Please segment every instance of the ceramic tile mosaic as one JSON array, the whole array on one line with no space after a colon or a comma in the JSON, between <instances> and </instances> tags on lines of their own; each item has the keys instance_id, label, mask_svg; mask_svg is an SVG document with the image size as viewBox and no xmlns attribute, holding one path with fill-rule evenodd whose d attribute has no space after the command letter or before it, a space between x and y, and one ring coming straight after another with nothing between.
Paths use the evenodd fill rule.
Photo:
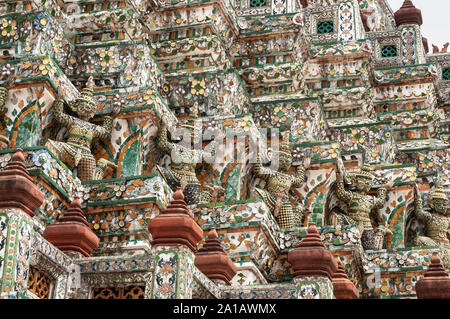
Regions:
<instances>
[{"instance_id":1,"label":"ceramic tile mosaic","mask_svg":"<svg viewBox=\"0 0 450 319\"><path fill-rule=\"evenodd\" d=\"M1 292L8 293L19 293L23 294L27 291L28 268L33 232L31 221L28 215L18 209L2 209L2 222L5 233L2 233L1 241L3 245Z\"/></svg>"},{"instance_id":2,"label":"ceramic tile mosaic","mask_svg":"<svg viewBox=\"0 0 450 319\"><path fill-rule=\"evenodd\" d=\"M333 292L333 287L330 279L326 277L314 276L305 276L303 277L296 277L294 280L295 288L297 296L296 295L297 299L335 299Z\"/></svg>"},{"instance_id":3,"label":"ceramic tile mosaic","mask_svg":"<svg viewBox=\"0 0 450 319\"><path fill-rule=\"evenodd\" d=\"M145 298L301 298L333 298L331 282L317 277L294 279L287 255L304 238L308 225L315 222L325 247L342 260L346 273L364 298L415 298L415 283L425 272L437 247L414 247L415 237L427 231L426 224L415 215L415 184L428 211L436 187L442 185L442 194L449 194L449 122L450 84L447 73L450 68L450 54L429 42L431 51L426 54L419 24L399 25L387 0L256 0L72 1L38 0L0 3L0 171L4 170L16 148L24 148L25 166L45 198L32 220L16 209L2 208L0 216L0 298L37 298L26 286L30 264L52 281L51 299L94 298L94 290L139 286ZM202 134L207 145L217 135L228 137L228 145L217 149L215 160L199 164L191 170L203 189L209 184L220 188L209 202L188 206L202 230L217 229L220 243L239 270L228 287L214 283L194 266L194 254L184 246L152 247L148 223L168 206L174 192L157 168L173 169L171 154L163 154L156 141L160 124L166 120L170 133L196 116L202 120ZM311 157L302 186L281 191L295 209L303 212L294 228L281 229L269 204L255 194L255 187L275 190L272 184L255 175L255 147L266 162L274 156L278 139L288 140L293 164L285 173L292 174ZM363 250L364 236L357 224L336 225L335 214L346 215L352 208L338 198L338 170L343 163L345 191L354 193L351 177L364 163L372 168L373 186L368 195L373 196L387 181L395 184L386 194L385 203L369 213L370 225L383 225L393 233L382 240L382 250ZM80 196L90 229L101 239L89 258L62 252L41 237L46 227L63 217L71 200ZM72 167L59 159L64 157L44 146L49 139L63 143L77 164ZM94 162L97 180L81 181L80 154ZM62 113L80 121L82 129L79 133L58 123L56 105L62 105ZM111 128L108 136L90 138L88 127L100 128L103 121ZM80 94L92 107L92 118L86 122L80 112Z\"/></svg>"},{"instance_id":4,"label":"ceramic tile mosaic","mask_svg":"<svg viewBox=\"0 0 450 319\"><path fill-rule=\"evenodd\" d=\"M222 295L224 299L296 299L296 291L295 287L291 284L287 284L283 285L271 284L273 285L259 285L254 287L250 286L244 289L240 288L223 288Z\"/></svg>"}]
</instances>

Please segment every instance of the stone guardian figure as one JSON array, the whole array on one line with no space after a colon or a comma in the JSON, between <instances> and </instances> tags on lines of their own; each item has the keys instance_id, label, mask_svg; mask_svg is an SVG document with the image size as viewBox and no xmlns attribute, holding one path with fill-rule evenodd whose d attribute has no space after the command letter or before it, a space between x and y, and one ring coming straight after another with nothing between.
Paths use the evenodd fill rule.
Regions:
<instances>
[{"instance_id":1,"label":"stone guardian figure","mask_svg":"<svg viewBox=\"0 0 450 319\"><path fill-rule=\"evenodd\" d=\"M254 173L260 178L266 181L265 189L260 189L255 187L254 194L265 202L274 216L281 228L285 228L300 227L302 217L299 209L293 207L289 199L289 190L294 187L295 188L301 187L306 181L305 170L310 166L310 158L305 159L302 165L298 166L296 174L289 173L292 162L292 155L288 142L282 142L278 151L276 151L272 160L278 160L280 168L276 171L263 166L259 153L254 166Z\"/></svg>"},{"instance_id":2,"label":"stone guardian figure","mask_svg":"<svg viewBox=\"0 0 450 319\"><path fill-rule=\"evenodd\" d=\"M337 183L337 187L336 196L341 200L348 204L348 210L345 215L337 214L332 215L330 219L332 225L356 224L361 233L361 237L362 245L365 250L374 250L383 248L384 239L386 235L392 235L392 233L386 226L378 225L374 230L370 218L370 213L373 208L382 208L386 201L386 192L393 187L393 181L390 181L378 189L376 196L369 195L374 177L372 174L369 166L365 165L356 173L350 177L356 189L355 191L346 190L344 185L343 164L339 161L336 175Z\"/></svg>"},{"instance_id":3,"label":"stone guardian figure","mask_svg":"<svg viewBox=\"0 0 450 319\"><path fill-rule=\"evenodd\" d=\"M425 234L421 236L417 236L414 240L414 244L418 246L438 246L441 250L441 258L445 268L450 269L450 246L449 237L450 217L446 216L447 208L448 198L441 184L441 181L437 181L435 190L429 194L428 201L430 210L424 209L422 199L417 185L415 185L415 216L425 224Z\"/></svg>"},{"instance_id":4,"label":"stone guardian figure","mask_svg":"<svg viewBox=\"0 0 450 319\"><path fill-rule=\"evenodd\" d=\"M211 185L205 185L203 193L201 190L201 184L196 175L195 169L196 165L205 162L211 163L214 159L216 155L216 142L212 141L204 150L201 147L202 130L200 125L196 125L197 119L197 111L195 105L192 111L187 124L180 125L183 131L184 137L188 137L189 141L184 140L178 143L174 143L169 139L168 134L167 120L163 116L157 135L156 143L158 148L171 156L171 161L170 168L161 167L157 165L156 168L165 179L174 192L178 187L182 188L185 198L186 203L189 205L209 202L214 195L215 187Z\"/></svg>"},{"instance_id":5,"label":"stone guardian figure","mask_svg":"<svg viewBox=\"0 0 450 319\"><path fill-rule=\"evenodd\" d=\"M103 123L101 126L88 122L94 116L96 109L95 101L93 99L93 80L90 76L86 87L82 91L79 97L68 103L69 108L76 113L77 117L72 116L64 112L64 107L66 103L62 97L61 92L58 92L58 97L53 104L53 114L56 121L68 129L68 138L66 142L56 141L49 139L45 145L55 156L70 167L77 168L77 174L81 181L86 181L96 179L101 179L108 164L116 166L105 159L100 159L97 163L91 151L91 145L94 138L108 139L111 135L113 118L120 112L120 108L114 108L112 116L106 115Z\"/></svg>"}]
</instances>

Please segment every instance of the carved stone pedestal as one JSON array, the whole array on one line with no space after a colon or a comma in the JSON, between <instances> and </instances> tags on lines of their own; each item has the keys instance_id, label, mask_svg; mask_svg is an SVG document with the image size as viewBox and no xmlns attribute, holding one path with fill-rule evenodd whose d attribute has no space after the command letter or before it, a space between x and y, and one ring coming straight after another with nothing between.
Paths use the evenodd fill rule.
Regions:
<instances>
[{"instance_id":1,"label":"carved stone pedestal","mask_svg":"<svg viewBox=\"0 0 450 319\"><path fill-rule=\"evenodd\" d=\"M298 299L334 299L332 280L333 275L337 270L337 264L330 251L326 249L322 242L316 226L313 222L308 228L306 236L300 243L298 247L288 253L288 260L292 265L295 277L294 282L296 287Z\"/></svg>"}]
</instances>

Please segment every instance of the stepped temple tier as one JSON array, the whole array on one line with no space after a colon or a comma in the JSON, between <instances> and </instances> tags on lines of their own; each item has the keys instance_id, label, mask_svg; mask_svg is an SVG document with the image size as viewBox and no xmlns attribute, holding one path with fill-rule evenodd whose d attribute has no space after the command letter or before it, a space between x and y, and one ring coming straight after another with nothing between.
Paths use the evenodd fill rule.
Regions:
<instances>
[{"instance_id":1,"label":"stepped temple tier","mask_svg":"<svg viewBox=\"0 0 450 319\"><path fill-rule=\"evenodd\" d=\"M0 4L0 299L403 299L450 298L449 274L450 270L450 52L434 44L432 34L422 34L421 26L428 24L415 0L405 0L396 11L389 0L1 0ZM441 10L431 0L429 10Z\"/></svg>"}]
</instances>

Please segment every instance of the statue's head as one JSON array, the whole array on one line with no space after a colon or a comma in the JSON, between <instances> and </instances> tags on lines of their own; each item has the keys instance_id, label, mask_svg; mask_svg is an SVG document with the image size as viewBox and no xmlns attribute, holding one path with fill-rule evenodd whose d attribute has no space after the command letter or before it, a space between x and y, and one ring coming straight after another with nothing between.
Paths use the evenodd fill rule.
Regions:
<instances>
[{"instance_id":1,"label":"statue's head","mask_svg":"<svg viewBox=\"0 0 450 319\"><path fill-rule=\"evenodd\" d=\"M93 81L92 77L90 77L85 88L81 92L80 96L78 96L75 100L70 103L71 109L75 112L83 119L88 120L92 118L95 114L96 109L96 105L93 96Z\"/></svg>"},{"instance_id":2,"label":"statue's head","mask_svg":"<svg viewBox=\"0 0 450 319\"><path fill-rule=\"evenodd\" d=\"M374 177L371 172L371 170L369 166L365 165L363 165L359 171L352 176L353 183L358 191L362 192L367 193L370 191Z\"/></svg>"},{"instance_id":3,"label":"statue's head","mask_svg":"<svg viewBox=\"0 0 450 319\"><path fill-rule=\"evenodd\" d=\"M190 137L191 146L201 141L202 133L202 126L201 121L198 120L198 105L196 101L191 109L191 112L188 119L186 123L180 125L180 127L183 131L181 132L185 137L187 133Z\"/></svg>"},{"instance_id":4,"label":"statue's head","mask_svg":"<svg viewBox=\"0 0 450 319\"><path fill-rule=\"evenodd\" d=\"M446 194L441 184L441 180L436 181L436 187L434 191L429 195L429 206L435 211L442 214L445 214L447 210L447 205L448 199Z\"/></svg>"},{"instance_id":5,"label":"statue's head","mask_svg":"<svg viewBox=\"0 0 450 319\"><path fill-rule=\"evenodd\" d=\"M279 165L279 169L282 171L288 171L290 168L292 163L292 159L293 159L288 141L284 141L286 140L284 138L283 141L280 146L279 150L276 153L276 158L278 161Z\"/></svg>"}]
</instances>

